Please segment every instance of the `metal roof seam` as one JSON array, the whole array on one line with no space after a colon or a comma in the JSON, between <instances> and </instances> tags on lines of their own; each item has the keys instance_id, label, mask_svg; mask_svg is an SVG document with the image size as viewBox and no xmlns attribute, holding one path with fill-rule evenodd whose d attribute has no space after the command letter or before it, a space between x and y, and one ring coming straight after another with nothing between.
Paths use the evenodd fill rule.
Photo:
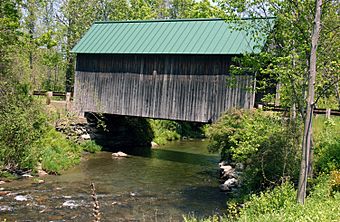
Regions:
<instances>
[{"instance_id":1,"label":"metal roof seam","mask_svg":"<svg viewBox=\"0 0 340 222\"><path fill-rule=\"evenodd\" d=\"M92 36L96 33L91 30L92 28L91 26L91 29L87 31L82 39L80 39L80 40L74 48L74 49L71 50L73 50L76 49L78 45L78 48L83 49L85 46L86 50L89 46L89 45L84 44L88 42L90 41L91 41L90 35L91 36ZM98 28L94 25L93 28L94 29Z\"/></svg>"},{"instance_id":2,"label":"metal roof seam","mask_svg":"<svg viewBox=\"0 0 340 222\"><path fill-rule=\"evenodd\" d=\"M189 37L190 34L195 27L196 26L191 26L191 28L189 29L187 34L183 42L181 44L180 42L179 48L183 48L185 46L189 43L191 39ZM180 52L184 52L182 51L177 51Z\"/></svg>"},{"instance_id":3,"label":"metal roof seam","mask_svg":"<svg viewBox=\"0 0 340 222\"><path fill-rule=\"evenodd\" d=\"M197 23L197 21L195 25L194 24L192 30L194 31L192 32L196 34L200 27ZM190 40L186 46L184 46L183 50L182 48L182 53L185 52L186 52L186 50L188 47L192 42L192 38L187 38L189 39L187 40L191 39Z\"/></svg>"},{"instance_id":4,"label":"metal roof seam","mask_svg":"<svg viewBox=\"0 0 340 222\"><path fill-rule=\"evenodd\" d=\"M137 41L133 44L131 43L130 47L133 48L134 48L136 44L138 44L140 40L138 41ZM136 34L138 35L142 35L142 37L145 33L146 32L141 32L141 31ZM144 24L146 23L141 23L143 24L138 26L141 27L142 30L146 25Z\"/></svg>"},{"instance_id":5,"label":"metal roof seam","mask_svg":"<svg viewBox=\"0 0 340 222\"><path fill-rule=\"evenodd\" d=\"M90 53L92 51L95 46L95 44L90 44L88 45L86 51L87 49ZM92 39L92 43L98 39L100 39L101 35L99 34L95 35L94 35ZM102 27L98 26L97 27L97 31L101 31L102 33L101 29L102 31Z\"/></svg>"},{"instance_id":6,"label":"metal roof seam","mask_svg":"<svg viewBox=\"0 0 340 222\"><path fill-rule=\"evenodd\" d=\"M163 48L163 52L164 54L164 49L166 49L169 44L170 44L174 37L174 35L172 35L169 40L167 44L166 43ZM179 30L175 30L176 32Z\"/></svg>"},{"instance_id":7,"label":"metal roof seam","mask_svg":"<svg viewBox=\"0 0 340 222\"><path fill-rule=\"evenodd\" d=\"M157 35L153 40L155 43L159 42L159 38L160 40L161 38L165 32L161 33L157 33L158 37ZM149 52L151 51L152 53L153 49L153 46L155 45L151 46L150 45ZM164 26L162 23L160 26L160 30L162 28L164 28Z\"/></svg>"},{"instance_id":8,"label":"metal roof seam","mask_svg":"<svg viewBox=\"0 0 340 222\"><path fill-rule=\"evenodd\" d=\"M203 43L207 41L208 38L211 34L211 32L209 32L206 37L203 41ZM203 46L203 45L202 43L198 50L199 52L200 50ZM214 29L214 28L217 23L213 24L214 25L210 28L213 29ZM208 42L208 44L209 44L209 43Z\"/></svg>"},{"instance_id":9,"label":"metal roof seam","mask_svg":"<svg viewBox=\"0 0 340 222\"><path fill-rule=\"evenodd\" d=\"M141 43L138 48L134 49L137 50L134 52L138 52L138 50L142 47L143 48L144 47ZM153 32L155 30L156 26L152 27L151 26L151 30L149 34ZM148 33L144 31L143 37L146 33L147 34ZM142 43L145 44L145 42ZM143 52L145 51L140 51Z\"/></svg>"},{"instance_id":10,"label":"metal roof seam","mask_svg":"<svg viewBox=\"0 0 340 222\"><path fill-rule=\"evenodd\" d=\"M172 33L173 29L174 29L175 25L172 25L171 30L170 28L169 33ZM155 51L158 51L162 44L159 44L159 45L156 49ZM163 42L167 39L169 39L167 38L171 35L167 34L169 35L166 35L166 37L163 41Z\"/></svg>"},{"instance_id":11,"label":"metal roof seam","mask_svg":"<svg viewBox=\"0 0 340 222\"><path fill-rule=\"evenodd\" d=\"M97 45L97 50L94 50L94 52L99 51L97 52L101 52L99 50L99 48L100 50L103 45L105 48L105 43L107 43L107 39L111 36L110 34L118 27L112 27L108 26L107 29L105 27L103 31L104 32L103 37L102 35L103 41ZM104 31L105 29L106 31L105 33Z\"/></svg>"},{"instance_id":12,"label":"metal roof seam","mask_svg":"<svg viewBox=\"0 0 340 222\"><path fill-rule=\"evenodd\" d=\"M124 39L125 34L127 34L131 28L132 26L131 24L131 26L126 28L125 30L124 27L123 28L121 24L120 27L119 27L121 31L116 39L110 42L110 47L108 47L106 52L111 52L116 53L114 52L118 49L116 47L120 45L118 44L121 44L122 39ZM109 51L109 49L112 49L112 51Z\"/></svg>"},{"instance_id":13,"label":"metal roof seam","mask_svg":"<svg viewBox=\"0 0 340 222\"><path fill-rule=\"evenodd\" d=\"M125 43L129 41L132 36L133 35L129 35L129 36L125 38L120 42L120 46L117 46L116 50L119 51L123 48L127 49L126 48L126 47ZM133 25L132 24L130 28L127 32L129 33L130 30L134 30L135 26Z\"/></svg>"},{"instance_id":14,"label":"metal roof seam","mask_svg":"<svg viewBox=\"0 0 340 222\"><path fill-rule=\"evenodd\" d=\"M216 50L215 49L218 47L218 43L221 42L225 35L225 33L229 30L225 28L224 29L222 32L221 34L220 32L220 38L218 39L216 39L216 43L214 47L212 48L212 52ZM227 24L223 24L221 25L219 30L225 26Z\"/></svg>"},{"instance_id":15,"label":"metal roof seam","mask_svg":"<svg viewBox=\"0 0 340 222\"><path fill-rule=\"evenodd\" d=\"M164 35L166 38L167 34L167 33L163 31L159 36L158 38L158 42L157 40L156 43L152 46L151 50L153 51L157 51L157 49L162 45L160 44L164 42ZM163 24L161 27L162 29L166 28L166 26L165 28Z\"/></svg>"},{"instance_id":16,"label":"metal roof seam","mask_svg":"<svg viewBox=\"0 0 340 222\"><path fill-rule=\"evenodd\" d=\"M183 31L179 37L178 35L178 42L181 37L181 35L183 35L186 30L187 32L187 29L189 25L189 23L187 23L184 29L184 33ZM175 49L173 50L176 52L178 52L178 48L180 48L180 46L179 44L177 48L175 48L175 46L171 47ZM184 38L188 36L189 32L188 33ZM183 44L183 41L182 42Z\"/></svg>"},{"instance_id":17,"label":"metal roof seam","mask_svg":"<svg viewBox=\"0 0 340 222\"><path fill-rule=\"evenodd\" d=\"M202 36L198 37L198 35L196 35L194 36L199 38L196 38L195 42L193 43L192 50L196 50L196 51L194 51L196 54L198 51L197 52L196 46L202 39ZM205 23L200 24L203 25L201 26L205 25L204 28L204 29L202 28L204 31L201 35L202 35L206 34L205 30L207 29L209 24ZM194 52L192 51L190 51L192 52Z\"/></svg>"}]
</instances>

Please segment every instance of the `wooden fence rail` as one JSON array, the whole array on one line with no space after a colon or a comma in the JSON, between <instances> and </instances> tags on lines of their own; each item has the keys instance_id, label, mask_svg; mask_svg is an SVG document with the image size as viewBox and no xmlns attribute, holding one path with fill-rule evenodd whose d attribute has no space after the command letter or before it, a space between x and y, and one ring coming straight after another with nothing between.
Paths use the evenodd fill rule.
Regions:
<instances>
[{"instance_id":1,"label":"wooden fence rail","mask_svg":"<svg viewBox=\"0 0 340 222\"><path fill-rule=\"evenodd\" d=\"M68 107L71 101L72 96L71 92L61 92L43 91L35 91L34 90L33 95L40 96L46 96L46 104L49 105L51 104L52 98L54 96L61 97L65 98L66 106Z\"/></svg>"},{"instance_id":2,"label":"wooden fence rail","mask_svg":"<svg viewBox=\"0 0 340 222\"><path fill-rule=\"evenodd\" d=\"M53 93L53 96L62 97L66 97L66 92L54 91L53 92L51 91L41 91L35 90L34 92L33 90L33 95L42 96L46 96L47 92L51 92ZM72 96L73 96L72 92L71 95Z\"/></svg>"},{"instance_id":3,"label":"wooden fence rail","mask_svg":"<svg viewBox=\"0 0 340 222\"><path fill-rule=\"evenodd\" d=\"M289 106L288 108L279 106L269 105L256 104L255 106L256 108L260 108L268 111L283 112L288 112L289 110ZM340 110L334 110L322 108L314 108L313 113L316 114L323 114L327 116L325 117L336 116L340 116Z\"/></svg>"}]
</instances>

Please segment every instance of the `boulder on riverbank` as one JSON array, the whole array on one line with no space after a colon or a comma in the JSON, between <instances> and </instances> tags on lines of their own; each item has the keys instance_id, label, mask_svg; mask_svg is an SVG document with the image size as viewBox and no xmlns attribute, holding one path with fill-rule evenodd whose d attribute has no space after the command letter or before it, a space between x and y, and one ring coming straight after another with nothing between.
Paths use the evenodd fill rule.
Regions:
<instances>
[{"instance_id":1,"label":"boulder on riverbank","mask_svg":"<svg viewBox=\"0 0 340 222\"><path fill-rule=\"evenodd\" d=\"M151 147L154 148L159 147L159 144L155 143L157 142L151 141Z\"/></svg>"},{"instance_id":2,"label":"boulder on riverbank","mask_svg":"<svg viewBox=\"0 0 340 222\"><path fill-rule=\"evenodd\" d=\"M222 181L222 183L219 187L221 191L227 192L228 191L232 191L232 190L240 185L239 178L239 174L240 176L242 169L243 171L243 165L241 166L238 164L230 164L226 161L223 161L219 163L220 171L220 177Z\"/></svg>"},{"instance_id":3,"label":"boulder on riverbank","mask_svg":"<svg viewBox=\"0 0 340 222\"><path fill-rule=\"evenodd\" d=\"M221 191L230 191L235 187L238 185L238 180L236 178L233 178L226 180L224 183L219 186Z\"/></svg>"}]
</instances>

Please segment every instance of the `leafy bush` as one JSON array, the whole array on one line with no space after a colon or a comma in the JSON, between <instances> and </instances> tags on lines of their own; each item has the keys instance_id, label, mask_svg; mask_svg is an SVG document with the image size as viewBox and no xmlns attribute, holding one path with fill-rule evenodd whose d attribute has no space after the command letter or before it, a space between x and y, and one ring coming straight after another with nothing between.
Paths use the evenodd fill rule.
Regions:
<instances>
[{"instance_id":1,"label":"leafy bush","mask_svg":"<svg viewBox=\"0 0 340 222\"><path fill-rule=\"evenodd\" d=\"M165 144L169 141L173 141L178 140L184 137L199 138L203 136L201 135L204 135L202 128L203 125L199 123L192 123L179 121L167 120L158 120L150 119L149 122L154 133L154 140L157 144L161 144L161 145Z\"/></svg>"},{"instance_id":2,"label":"leafy bush","mask_svg":"<svg viewBox=\"0 0 340 222\"><path fill-rule=\"evenodd\" d=\"M39 141L44 135L47 129L47 121L46 117L43 113L40 104L34 101L32 97L28 93L28 87L20 85L15 87L11 85L2 83L0 86L0 161L0 167L10 171L14 171L21 169L34 168L36 165L38 160L37 151L39 148Z\"/></svg>"},{"instance_id":3,"label":"leafy bush","mask_svg":"<svg viewBox=\"0 0 340 222\"><path fill-rule=\"evenodd\" d=\"M283 180L290 178L294 179L298 177L299 163L300 138L299 134L300 130L298 123L292 123L284 119L281 115L260 111L232 111L222 116L217 122L207 129L207 135L210 140L209 151L220 151L222 159L226 160L230 163L241 163L245 165L245 169L241 177L245 189L249 192L263 189L263 188L274 185Z\"/></svg>"},{"instance_id":4,"label":"leafy bush","mask_svg":"<svg viewBox=\"0 0 340 222\"><path fill-rule=\"evenodd\" d=\"M314 160L315 164L314 165L317 172L324 172L328 173L331 171L340 169L340 118L335 118L327 120L323 118L317 118L314 125L315 131L314 142L315 140L314 156Z\"/></svg>"},{"instance_id":5,"label":"leafy bush","mask_svg":"<svg viewBox=\"0 0 340 222\"><path fill-rule=\"evenodd\" d=\"M330 175L331 178L330 183L331 181L332 190L338 192L340 192L340 171L332 171Z\"/></svg>"},{"instance_id":6,"label":"leafy bush","mask_svg":"<svg viewBox=\"0 0 340 222\"><path fill-rule=\"evenodd\" d=\"M99 145L94 141L90 140L91 141L85 141L85 142L81 144L82 149L87 152L94 153L101 151L101 146Z\"/></svg>"},{"instance_id":7,"label":"leafy bush","mask_svg":"<svg viewBox=\"0 0 340 222\"><path fill-rule=\"evenodd\" d=\"M244 204L244 208L241 210L240 215L242 217L246 217L251 215L253 217L257 217L264 214L269 214L273 212L276 212L289 207L295 204L295 190L293 185L288 182L280 186L275 187L273 190L269 191L262 192L258 195L252 195L249 201Z\"/></svg>"},{"instance_id":8,"label":"leafy bush","mask_svg":"<svg viewBox=\"0 0 340 222\"><path fill-rule=\"evenodd\" d=\"M79 145L67 140L65 136L58 132L53 129L51 129L40 142L40 146L39 159L41 160L42 168L47 171L51 173L59 173L64 170L78 163L79 163L81 155L82 147Z\"/></svg>"},{"instance_id":9,"label":"leafy bush","mask_svg":"<svg viewBox=\"0 0 340 222\"><path fill-rule=\"evenodd\" d=\"M179 130L180 126L177 122L168 120L156 120L150 119L149 122L154 133L154 141L158 144L164 145L167 141L172 141L180 139L180 135L178 132L178 128Z\"/></svg>"},{"instance_id":10,"label":"leafy bush","mask_svg":"<svg viewBox=\"0 0 340 222\"><path fill-rule=\"evenodd\" d=\"M2 175L6 175L6 171L11 172L15 172L19 170L34 169L38 166L38 162L41 162L43 169L49 172L57 173L79 162L82 148L93 151L99 148L94 144L84 144L83 148L71 141L67 140L65 136L55 131L48 123L48 119L40 103L35 100L29 95L27 86L20 85L16 87L7 84L1 84L0 87L0 120L0 170Z\"/></svg>"}]
</instances>

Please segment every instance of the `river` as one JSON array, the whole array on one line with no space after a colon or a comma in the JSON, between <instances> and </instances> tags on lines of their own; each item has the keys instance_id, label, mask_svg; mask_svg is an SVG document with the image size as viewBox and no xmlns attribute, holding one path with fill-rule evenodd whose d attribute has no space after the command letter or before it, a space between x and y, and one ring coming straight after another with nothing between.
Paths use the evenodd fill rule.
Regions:
<instances>
[{"instance_id":1,"label":"river","mask_svg":"<svg viewBox=\"0 0 340 222\"><path fill-rule=\"evenodd\" d=\"M226 195L218 190L218 155L207 153L207 142L197 141L183 141L173 143L154 149L139 149L130 150L131 157L122 159L112 159L110 152L102 152L92 155L85 155L84 160L77 166L65 172L59 176L50 176L44 177L45 183L41 184L35 184L33 179L24 179L1 185L2 189L10 191L8 195L0 196L0 219L10 221L93 221L92 212L93 205L91 195L90 182L94 183L96 187L102 221L182 221L182 215L194 215L198 217L203 217L218 213L222 213L225 208Z\"/></svg>"}]
</instances>

